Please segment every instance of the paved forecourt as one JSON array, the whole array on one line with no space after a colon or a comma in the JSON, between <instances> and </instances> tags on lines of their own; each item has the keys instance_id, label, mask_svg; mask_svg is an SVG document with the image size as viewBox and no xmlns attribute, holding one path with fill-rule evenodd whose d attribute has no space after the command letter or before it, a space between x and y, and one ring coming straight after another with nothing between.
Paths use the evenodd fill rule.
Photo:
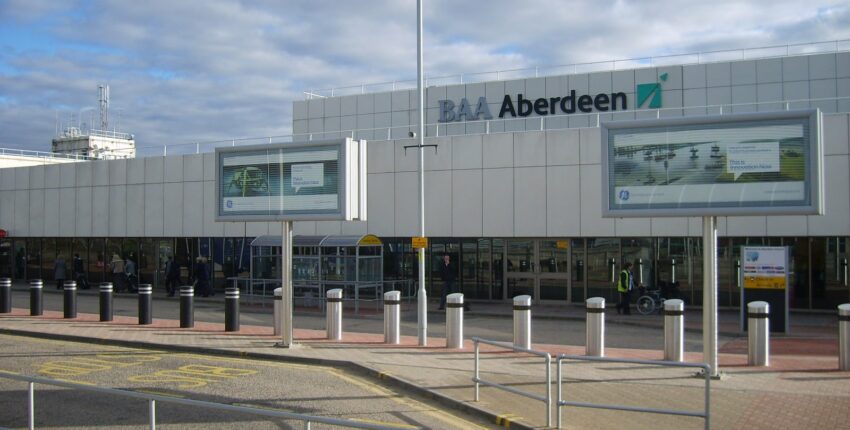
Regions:
<instances>
[{"instance_id":1,"label":"paved forecourt","mask_svg":"<svg viewBox=\"0 0 850 430\"><path fill-rule=\"evenodd\" d=\"M446 405L469 411L511 428L542 427L546 424L544 403L492 388L482 386L480 402L474 402L472 343L467 339L462 350L446 350L444 339L429 339L429 347L418 347L416 337L402 336L402 345L384 345L382 334L344 333L343 342L329 342L322 330L295 329L296 348L278 348L271 327L243 326L239 332L225 334L223 324L197 323L193 329L180 329L178 320L155 319L151 326L138 326L136 318L117 316L114 322L100 323L96 314L80 314L76 320L63 319L61 312L47 311L43 317L31 317L26 309L17 309L0 317L0 332L90 340L111 344L272 359L282 361L354 366L390 384L399 384L428 394ZM845 383L850 373L837 371L837 342L823 339L777 338L772 343L771 367L747 367L746 338L727 342L720 351L720 362L725 378L711 383L711 420L713 428L838 428L850 421L850 385ZM703 379L693 377L693 370L658 369L651 366L573 362L564 364L564 393L568 400L699 411L703 404ZM544 396L545 369L541 359L482 346L481 378ZM562 414L566 428L621 428L626 422L629 428L703 428L702 419L603 410L568 408ZM606 348L606 357L662 359L662 352L657 350ZM534 349L553 353L584 354L584 345L534 344ZM685 361L701 362L701 353L687 352Z\"/></svg>"}]
</instances>

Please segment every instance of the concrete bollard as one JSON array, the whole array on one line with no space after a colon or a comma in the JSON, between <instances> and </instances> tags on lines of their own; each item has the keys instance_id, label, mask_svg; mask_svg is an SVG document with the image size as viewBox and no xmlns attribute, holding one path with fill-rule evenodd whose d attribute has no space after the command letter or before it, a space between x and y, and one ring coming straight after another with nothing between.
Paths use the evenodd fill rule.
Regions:
<instances>
[{"instance_id":1,"label":"concrete bollard","mask_svg":"<svg viewBox=\"0 0 850 430\"><path fill-rule=\"evenodd\" d=\"M101 283L99 287L99 300L100 322L113 321L113 287L112 283Z\"/></svg>"},{"instance_id":2,"label":"concrete bollard","mask_svg":"<svg viewBox=\"0 0 850 430\"><path fill-rule=\"evenodd\" d=\"M670 361L683 362L684 333L684 302L679 299L670 299L664 301L664 360Z\"/></svg>"},{"instance_id":3,"label":"concrete bollard","mask_svg":"<svg viewBox=\"0 0 850 430\"><path fill-rule=\"evenodd\" d=\"M842 304L838 306L839 332L839 370L844 371L850 370L850 303L846 304Z\"/></svg>"},{"instance_id":4,"label":"concrete bollard","mask_svg":"<svg viewBox=\"0 0 850 430\"><path fill-rule=\"evenodd\" d=\"M446 296L446 338L447 348L454 349L463 349L463 325L464 297L462 293L453 293Z\"/></svg>"},{"instance_id":5,"label":"concrete bollard","mask_svg":"<svg viewBox=\"0 0 850 430\"><path fill-rule=\"evenodd\" d=\"M748 314L748 365L753 366L769 366L769 303L762 301L755 301L747 304Z\"/></svg>"},{"instance_id":6,"label":"concrete bollard","mask_svg":"<svg viewBox=\"0 0 850 430\"><path fill-rule=\"evenodd\" d=\"M605 299L601 297L593 297L586 300L586 355L591 356L604 357L604 321Z\"/></svg>"},{"instance_id":7,"label":"concrete bollard","mask_svg":"<svg viewBox=\"0 0 850 430\"><path fill-rule=\"evenodd\" d=\"M65 281L63 285L64 305L64 318L69 319L77 318L77 290L75 281Z\"/></svg>"},{"instance_id":8,"label":"concrete bollard","mask_svg":"<svg viewBox=\"0 0 850 430\"><path fill-rule=\"evenodd\" d=\"M278 288L274 289L273 317L273 328L275 336L280 336L282 332L282 316L281 312L282 304L282 288Z\"/></svg>"},{"instance_id":9,"label":"concrete bollard","mask_svg":"<svg viewBox=\"0 0 850 430\"><path fill-rule=\"evenodd\" d=\"M236 332L240 330L240 311L239 304L240 292L238 288L228 288L225 292L225 332Z\"/></svg>"},{"instance_id":10,"label":"concrete bollard","mask_svg":"<svg viewBox=\"0 0 850 430\"><path fill-rule=\"evenodd\" d=\"M513 298L513 343L515 347L531 349L531 296L527 295L521 295Z\"/></svg>"},{"instance_id":11,"label":"concrete bollard","mask_svg":"<svg viewBox=\"0 0 850 430\"><path fill-rule=\"evenodd\" d=\"M153 290L151 284L140 284L138 287L138 325L147 325L152 324L152 294Z\"/></svg>"},{"instance_id":12,"label":"concrete bollard","mask_svg":"<svg viewBox=\"0 0 850 430\"><path fill-rule=\"evenodd\" d=\"M343 293L342 289L331 289L326 292L327 301L326 312L326 323L327 337L329 340L342 341L342 297Z\"/></svg>"},{"instance_id":13,"label":"concrete bollard","mask_svg":"<svg viewBox=\"0 0 850 430\"><path fill-rule=\"evenodd\" d=\"M391 344L400 344L400 291L389 291L384 294L384 343Z\"/></svg>"},{"instance_id":14,"label":"concrete bollard","mask_svg":"<svg viewBox=\"0 0 850 430\"><path fill-rule=\"evenodd\" d=\"M11 313L11 285L12 283L10 278L0 278L0 313Z\"/></svg>"},{"instance_id":15,"label":"concrete bollard","mask_svg":"<svg viewBox=\"0 0 850 430\"><path fill-rule=\"evenodd\" d=\"M43 281L40 279L35 279L30 281L30 316L41 316L43 313Z\"/></svg>"},{"instance_id":16,"label":"concrete bollard","mask_svg":"<svg viewBox=\"0 0 850 430\"><path fill-rule=\"evenodd\" d=\"M180 286L180 328L192 328L194 325L194 286Z\"/></svg>"}]
</instances>

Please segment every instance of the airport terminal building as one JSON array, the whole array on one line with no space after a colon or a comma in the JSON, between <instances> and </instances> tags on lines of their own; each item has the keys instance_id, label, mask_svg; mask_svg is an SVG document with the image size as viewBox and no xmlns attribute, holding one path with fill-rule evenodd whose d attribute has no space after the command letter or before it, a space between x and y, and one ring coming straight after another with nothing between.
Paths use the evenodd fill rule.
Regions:
<instances>
[{"instance_id":1,"label":"airport terminal building","mask_svg":"<svg viewBox=\"0 0 850 430\"><path fill-rule=\"evenodd\" d=\"M561 67L544 76L505 79L496 73L480 82L428 82L426 90L426 146L425 154L426 234L429 238L427 287L433 296L443 289L436 263L447 253L458 263L458 282L468 300L506 301L519 294L531 294L536 302L550 304L583 303L588 296L617 297L612 275L625 261L640 261L644 285L677 284L688 304L702 304L702 219L698 217L612 218L602 217L602 139L599 124L613 121L763 112L816 108L822 112L824 215L719 216L719 306L739 306L737 270L742 245L788 246L790 253L790 305L792 309L832 309L850 298L847 282L847 243L850 232L850 47L836 43L833 49L811 53L749 51L737 60L711 61L712 56L676 58L680 64L657 66L636 62L628 70L617 64ZM227 278L244 274L248 267L250 242L256 237L281 234L280 222L216 222L215 155L202 149L199 153L0 169L0 226L8 235L0 240L0 276L52 279L55 256L81 254L93 282L109 278L108 260L114 253L137 256L141 281L162 284L161 266L168 254L187 262L202 254L215 262L215 285L221 289ZM418 235L418 150L408 133L417 130L417 91L410 88L371 92L364 89L348 95L324 94L293 102L293 139L297 141L351 137L368 140L368 221L295 222L295 235L377 235L384 244L383 271L386 280L414 280L418 269L410 238ZM340 255L351 251L341 246L332 253Z\"/></svg>"}]
</instances>

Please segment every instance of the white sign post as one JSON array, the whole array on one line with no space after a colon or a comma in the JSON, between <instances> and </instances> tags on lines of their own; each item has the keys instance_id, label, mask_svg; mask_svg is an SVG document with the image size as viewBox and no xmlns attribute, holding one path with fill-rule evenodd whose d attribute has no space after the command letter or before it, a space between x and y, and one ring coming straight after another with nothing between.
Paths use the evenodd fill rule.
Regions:
<instances>
[{"instance_id":1,"label":"white sign post","mask_svg":"<svg viewBox=\"0 0 850 430\"><path fill-rule=\"evenodd\" d=\"M281 276L281 340L279 347L293 347L292 239L293 221L346 220L366 220L366 140L345 139L220 148L216 148L217 172L216 178L217 200L216 221L280 221L282 229Z\"/></svg>"},{"instance_id":2,"label":"white sign post","mask_svg":"<svg viewBox=\"0 0 850 430\"><path fill-rule=\"evenodd\" d=\"M602 147L603 217L701 217L703 222L703 360L710 365L713 378L719 375L717 353L717 216L815 215L823 213L823 163L820 131L821 116L818 109L635 121L618 121L602 123Z\"/></svg>"}]
</instances>

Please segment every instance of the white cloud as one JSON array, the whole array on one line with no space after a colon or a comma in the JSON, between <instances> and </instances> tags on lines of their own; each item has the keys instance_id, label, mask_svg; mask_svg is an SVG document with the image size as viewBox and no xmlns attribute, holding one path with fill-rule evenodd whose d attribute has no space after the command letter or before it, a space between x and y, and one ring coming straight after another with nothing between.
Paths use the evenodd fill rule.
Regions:
<instances>
[{"instance_id":1,"label":"white cloud","mask_svg":"<svg viewBox=\"0 0 850 430\"><path fill-rule=\"evenodd\" d=\"M280 135L290 133L292 100L302 99L306 89L414 79L416 59L415 3L386 0L348 2L332 1L189 1L157 0L141 2L82 1L70 2L0 0L0 145L46 150L53 134L57 108L65 118L97 103L96 84L105 82L111 85L113 113L121 108L121 129L135 133L140 146L249 136ZM565 1L553 0L466 2L439 0L425 2L425 72L430 76L649 56L850 38L850 7L844 2L827 0L819 3L779 0L766 4L762 1Z\"/></svg>"}]
</instances>

